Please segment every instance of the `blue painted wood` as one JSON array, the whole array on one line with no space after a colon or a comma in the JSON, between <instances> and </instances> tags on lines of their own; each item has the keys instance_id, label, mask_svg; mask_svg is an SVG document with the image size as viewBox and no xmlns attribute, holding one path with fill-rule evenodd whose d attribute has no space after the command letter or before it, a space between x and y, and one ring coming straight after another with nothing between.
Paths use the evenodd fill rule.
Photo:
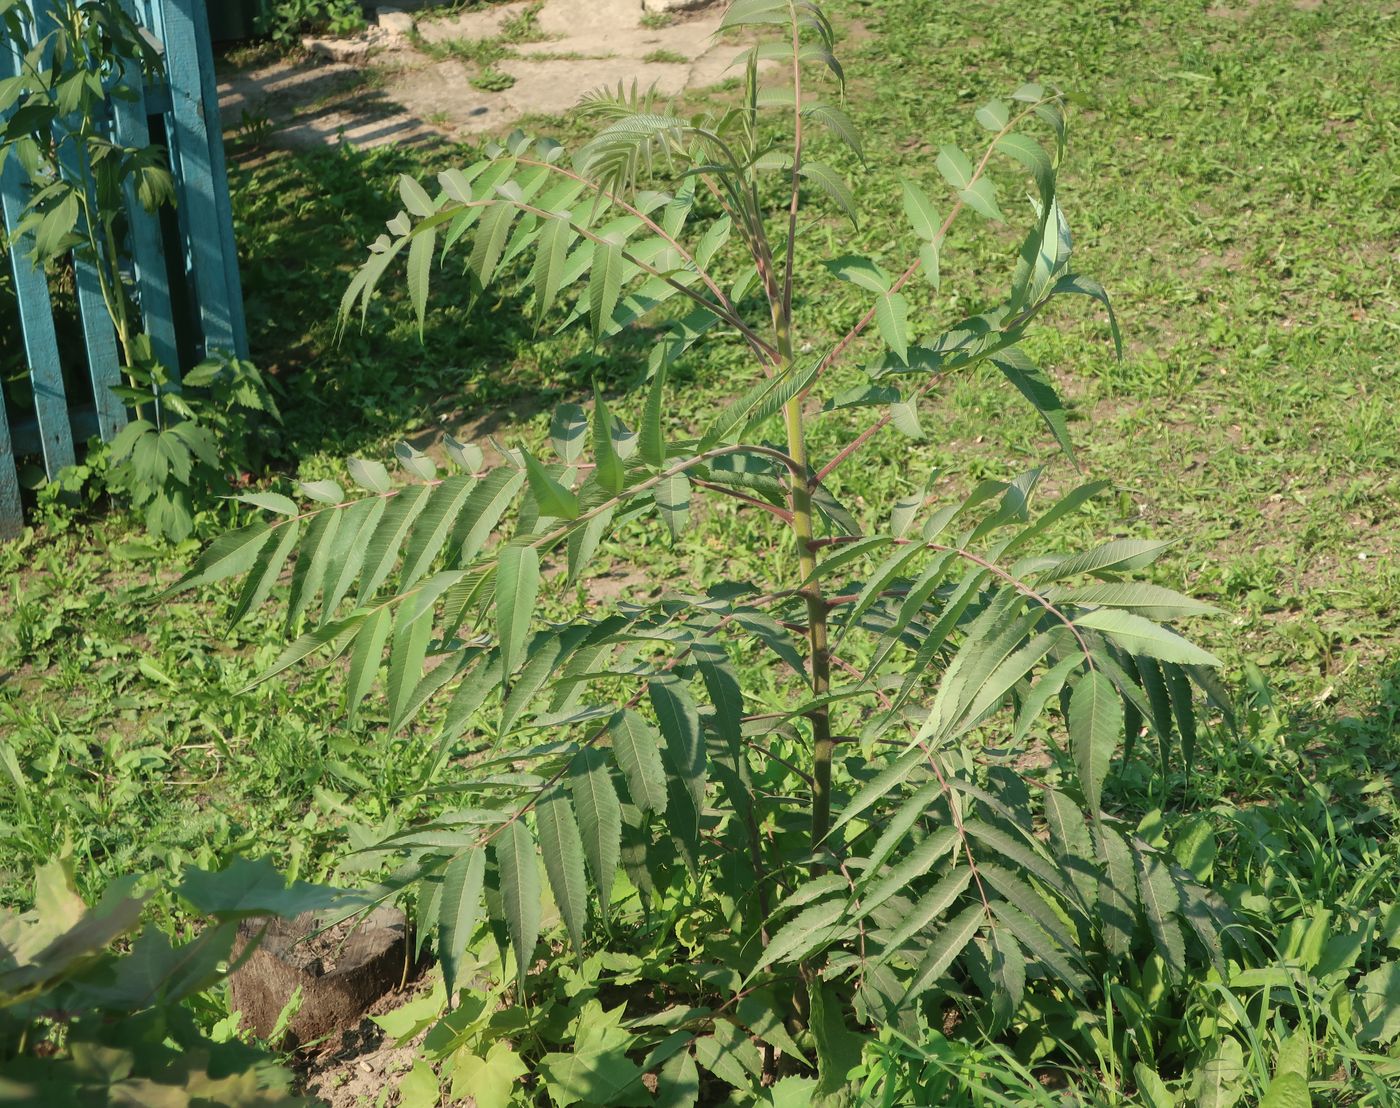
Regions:
<instances>
[{"instance_id":1,"label":"blue painted wood","mask_svg":"<svg viewBox=\"0 0 1400 1108\"><path fill-rule=\"evenodd\" d=\"M85 350L101 435L106 441L115 436L127 422L125 406L110 390L122 383L117 339L94 259L75 251L74 260L75 281ZM59 160L68 181L83 180L82 154L72 133L81 123L75 116L58 122L56 136ZM37 32L42 35L53 18L53 0L32 0L31 9L35 16ZM96 195L89 181L86 185L89 211L96 208Z\"/></svg>"},{"instance_id":2,"label":"blue painted wood","mask_svg":"<svg viewBox=\"0 0 1400 1108\"><path fill-rule=\"evenodd\" d=\"M214 191L218 220L219 248L225 272L226 300L234 342L234 351L242 360L249 357L245 317L232 212L218 103L217 79L205 0L182 0L190 5L194 21L201 95L209 147L209 162L214 181L220 185Z\"/></svg>"},{"instance_id":3,"label":"blue painted wood","mask_svg":"<svg viewBox=\"0 0 1400 1108\"><path fill-rule=\"evenodd\" d=\"M67 414L67 404L49 294L44 271L32 262L33 239L31 235L14 235L24 205L25 177L15 158L7 158L0 176L0 194L3 198L3 217L10 240L10 254L32 389L46 471L50 478L75 461ZM18 59L12 51L0 50L0 78L17 74Z\"/></svg>"},{"instance_id":4,"label":"blue painted wood","mask_svg":"<svg viewBox=\"0 0 1400 1108\"><path fill-rule=\"evenodd\" d=\"M15 452L12 445L3 394L0 389L0 540L18 538L23 531L23 520L17 473L13 458Z\"/></svg>"},{"instance_id":5,"label":"blue painted wood","mask_svg":"<svg viewBox=\"0 0 1400 1108\"><path fill-rule=\"evenodd\" d=\"M236 348L226 272L223 257L215 183L210 154L210 138L204 115L197 29L192 9L199 0L165 0L160 4L166 69L172 97L172 156L180 167L177 175L184 225L187 229L205 351L235 352Z\"/></svg>"},{"instance_id":6,"label":"blue painted wood","mask_svg":"<svg viewBox=\"0 0 1400 1108\"><path fill-rule=\"evenodd\" d=\"M137 294L144 327L151 340L154 355L169 371L172 383L178 382L180 366L174 316L159 219L140 205L134 184L127 182L125 197L130 227L130 241ZM123 146L144 147L151 141L147 115L151 110L139 74L129 73L123 79L124 88L134 99L128 100L116 95L111 100L115 141ZM123 6L132 17L138 16L137 6L130 0L123 0Z\"/></svg>"}]
</instances>

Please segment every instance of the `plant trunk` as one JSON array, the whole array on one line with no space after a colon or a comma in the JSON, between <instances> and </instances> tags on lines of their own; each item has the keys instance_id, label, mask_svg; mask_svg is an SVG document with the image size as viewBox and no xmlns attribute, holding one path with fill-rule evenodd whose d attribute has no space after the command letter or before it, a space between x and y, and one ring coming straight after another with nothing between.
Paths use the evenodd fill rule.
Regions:
<instances>
[{"instance_id":1,"label":"plant trunk","mask_svg":"<svg viewBox=\"0 0 1400 1108\"><path fill-rule=\"evenodd\" d=\"M809 663L813 695L819 699L829 691L830 677L827 626L828 609L815 576L816 555L811 545L814 535L811 491L805 479L798 479L794 474L792 482L793 530L798 550L799 568L807 606ZM834 743L831 735L829 709L823 704L810 713L813 741L813 790L810 837L812 850L817 851L830 826L832 760ZM804 471L808 467L800 396L794 396L784 407L789 454ZM824 866L816 865L813 874L822 872Z\"/></svg>"}]
</instances>

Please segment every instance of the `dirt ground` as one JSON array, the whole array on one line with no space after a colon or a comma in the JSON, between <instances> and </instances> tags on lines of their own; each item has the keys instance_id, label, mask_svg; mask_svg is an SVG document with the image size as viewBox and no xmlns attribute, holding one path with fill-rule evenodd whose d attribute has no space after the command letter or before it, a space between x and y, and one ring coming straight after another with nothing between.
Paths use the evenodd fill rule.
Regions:
<instances>
[{"instance_id":1,"label":"dirt ground","mask_svg":"<svg viewBox=\"0 0 1400 1108\"><path fill-rule=\"evenodd\" d=\"M637 0L518 0L451 14L380 12L381 23L346 39L308 40L304 56L242 60L236 51L221 66L219 87L222 122L226 132L256 132L264 143L301 148L349 141L361 147L420 143L483 132L496 132L527 115L563 113L591 90L636 82L642 91L653 85L663 95L712 86L743 71L731 66L740 47L716 37L723 5L714 4L661 17L647 15ZM488 64L502 78L483 82L479 58L483 42L507 55ZM495 91L472 86L475 81L509 86Z\"/></svg>"}]
</instances>

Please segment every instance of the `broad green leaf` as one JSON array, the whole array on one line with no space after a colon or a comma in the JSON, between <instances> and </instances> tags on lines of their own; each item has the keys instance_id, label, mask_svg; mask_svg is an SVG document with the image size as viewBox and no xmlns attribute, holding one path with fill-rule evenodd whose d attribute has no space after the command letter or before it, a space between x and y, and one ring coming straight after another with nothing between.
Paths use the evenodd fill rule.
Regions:
<instances>
[{"instance_id":1,"label":"broad green leaf","mask_svg":"<svg viewBox=\"0 0 1400 1108\"><path fill-rule=\"evenodd\" d=\"M920 248L919 254L925 278L936 292L941 289L940 254L943 239L939 238L935 241L923 244Z\"/></svg>"},{"instance_id":2,"label":"broad green leaf","mask_svg":"<svg viewBox=\"0 0 1400 1108\"><path fill-rule=\"evenodd\" d=\"M700 1088L699 1074L694 1057L687 1048L676 1054L663 1066L658 1075L655 1104L656 1108L691 1108L698 1103Z\"/></svg>"},{"instance_id":3,"label":"broad green leaf","mask_svg":"<svg viewBox=\"0 0 1400 1108\"><path fill-rule=\"evenodd\" d=\"M936 167L949 185L958 191L965 189L972 182L974 171L972 164L965 153L957 145L943 145L935 160Z\"/></svg>"},{"instance_id":4,"label":"broad green leaf","mask_svg":"<svg viewBox=\"0 0 1400 1108\"><path fill-rule=\"evenodd\" d=\"M1185 942L1179 920L1180 898L1165 861L1157 855L1136 847L1135 852L1140 901L1144 914L1160 955L1175 978L1179 981L1186 971Z\"/></svg>"},{"instance_id":5,"label":"broad green leaf","mask_svg":"<svg viewBox=\"0 0 1400 1108\"><path fill-rule=\"evenodd\" d=\"M461 571L450 571L436 575L403 599L399 607L390 644L390 665L387 688L392 731L396 730L406 718L405 710L421 677L426 651L433 629L433 615L436 604L441 595L461 577Z\"/></svg>"},{"instance_id":6,"label":"broad green leaf","mask_svg":"<svg viewBox=\"0 0 1400 1108\"><path fill-rule=\"evenodd\" d=\"M888 293L892 283L888 274L876 263L867 257L849 254L823 262L824 267L841 280L878 294Z\"/></svg>"},{"instance_id":7,"label":"broad green leaf","mask_svg":"<svg viewBox=\"0 0 1400 1108\"><path fill-rule=\"evenodd\" d=\"M403 543L417 515L427 504L430 493L429 486L415 485L402 489L389 500L388 506L373 533L367 536L364 563L355 605L361 608L374 596L398 560Z\"/></svg>"},{"instance_id":8,"label":"broad green leaf","mask_svg":"<svg viewBox=\"0 0 1400 1108\"><path fill-rule=\"evenodd\" d=\"M1217 666L1221 664L1215 656L1180 636L1140 616L1122 610L1101 608L1077 616L1074 621L1077 626L1101 631L1129 653L1145 655L1165 662Z\"/></svg>"},{"instance_id":9,"label":"broad green leaf","mask_svg":"<svg viewBox=\"0 0 1400 1108\"><path fill-rule=\"evenodd\" d=\"M1215 606L1199 601L1167 588L1144 582L1109 582L1087 585L1054 597L1056 604L1071 604L1083 607L1096 606L1125 609L1152 620L1168 620L1215 614L1220 611Z\"/></svg>"},{"instance_id":10,"label":"broad green leaf","mask_svg":"<svg viewBox=\"0 0 1400 1108\"><path fill-rule=\"evenodd\" d=\"M801 1049L789 1033L783 1018L784 1005L778 1002L774 991L761 989L746 994L739 1002L735 1010L738 1019L754 1036L782 1051L786 1057L799 1064L805 1065L809 1064Z\"/></svg>"},{"instance_id":11,"label":"broad green leaf","mask_svg":"<svg viewBox=\"0 0 1400 1108\"><path fill-rule=\"evenodd\" d=\"M607 330L617 306L622 286L625 265L620 244L605 240L594 244L592 266L588 293L590 320L594 334L600 336Z\"/></svg>"},{"instance_id":12,"label":"broad green leaf","mask_svg":"<svg viewBox=\"0 0 1400 1108\"><path fill-rule=\"evenodd\" d=\"M1073 462L1075 457L1072 441L1069 434L1065 408L1048 375L1017 347L1011 347L991 355L990 360L1032 405L1044 420L1067 457Z\"/></svg>"},{"instance_id":13,"label":"broad green leaf","mask_svg":"<svg viewBox=\"0 0 1400 1108\"><path fill-rule=\"evenodd\" d=\"M274 534L258 552L239 599L229 618L230 624L236 624L250 612L259 607L269 594L280 574L300 534L300 524L294 520L275 529Z\"/></svg>"},{"instance_id":14,"label":"broad green leaf","mask_svg":"<svg viewBox=\"0 0 1400 1108\"><path fill-rule=\"evenodd\" d=\"M835 940L852 928L844 921L845 901L839 897L806 907L779 929L770 939L750 977L756 975L769 966L786 961L798 961L811 952Z\"/></svg>"},{"instance_id":15,"label":"broad green leaf","mask_svg":"<svg viewBox=\"0 0 1400 1108\"><path fill-rule=\"evenodd\" d=\"M357 717L358 707L368 693L375 680L392 624L393 613L389 607L385 606L376 610L366 618L357 635L352 654L346 688L346 709L350 722L354 723Z\"/></svg>"},{"instance_id":16,"label":"broad green leaf","mask_svg":"<svg viewBox=\"0 0 1400 1108\"><path fill-rule=\"evenodd\" d=\"M881 293L876 302L875 321L884 341L901 360L908 363L908 302L901 293Z\"/></svg>"},{"instance_id":17,"label":"broad green leaf","mask_svg":"<svg viewBox=\"0 0 1400 1108\"><path fill-rule=\"evenodd\" d=\"M1389 962L1364 975L1351 992L1365 1020L1355 1034L1359 1041L1387 1046L1400 1038L1400 962Z\"/></svg>"},{"instance_id":18,"label":"broad green leaf","mask_svg":"<svg viewBox=\"0 0 1400 1108\"><path fill-rule=\"evenodd\" d=\"M399 192L405 208L411 215L421 218L433 215L437 207L417 180L406 174L399 176Z\"/></svg>"},{"instance_id":19,"label":"broad green leaf","mask_svg":"<svg viewBox=\"0 0 1400 1108\"><path fill-rule=\"evenodd\" d=\"M568 797L561 785L556 784L541 794L536 805L537 829L540 848L549 882L575 951L581 955L588 914L587 905L588 901L583 844L578 825Z\"/></svg>"},{"instance_id":20,"label":"broad green leaf","mask_svg":"<svg viewBox=\"0 0 1400 1108\"><path fill-rule=\"evenodd\" d=\"M517 212L512 204L504 202L498 202L486 208L477 223L477 230L469 265L483 287L489 285L495 272Z\"/></svg>"},{"instance_id":21,"label":"broad green leaf","mask_svg":"<svg viewBox=\"0 0 1400 1108\"><path fill-rule=\"evenodd\" d=\"M577 404L568 403L557 406L552 414L550 430L552 448L563 463L571 465L583 457L589 425L588 417L583 408Z\"/></svg>"},{"instance_id":22,"label":"broad green leaf","mask_svg":"<svg viewBox=\"0 0 1400 1108\"><path fill-rule=\"evenodd\" d=\"M608 725L615 757L626 781L631 800L638 808L664 815L667 807L667 796L665 772L660 751L661 735L641 716L628 708L617 712Z\"/></svg>"},{"instance_id":23,"label":"broad green leaf","mask_svg":"<svg viewBox=\"0 0 1400 1108\"><path fill-rule=\"evenodd\" d=\"M347 469L353 481L361 488L371 493L382 494L389 492L392 485L387 469L380 462L352 457L347 460Z\"/></svg>"},{"instance_id":24,"label":"broad green leaf","mask_svg":"<svg viewBox=\"0 0 1400 1108\"><path fill-rule=\"evenodd\" d=\"M970 885L973 873L969 866L963 865L950 871L917 900L905 917L886 939L885 951L878 960L882 963L899 952L905 943L917 933L925 929L945 912Z\"/></svg>"},{"instance_id":25,"label":"broad green leaf","mask_svg":"<svg viewBox=\"0 0 1400 1108\"><path fill-rule=\"evenodd\" d=\"M580 510L577 495L550 475L546 468L528 451L522 449L530 489L538 504L542 515L559 519L572 520L578 517Z\"/></svg>"},{"instance_id":26,"label":"broad green leaf","mask_svg":"<svg viewBox=\"0 0 1400 1108\"><path fill-rule=\"evenodd\" d=\"M891 897L903 891L912 882L926 874L935 862L954 847L957 837L954 828L943 827L929 835L907 851L872 883L866 882L860 893L859 913L868 915ZM901 808L882 832L880 841L872 851L866 873L874 876L916 818L926 815L926 800L935 791L941 792L941 783L934 780L932 790L926 786L917 791ZM905 825L903 830L899 830L899 822Z\"/></svg>"},{"instance_id":27,"label":"broad green leaf","mask_svg":"<svg viewBox=\"0 0 1400 1108\"><path fill-rule=\"evenodd\" d=\"M407 264L407 282L411 301L416 317L420 338L424 333L427 301L430 285L431 269L436 247L436 229L429 227L425 229L420 227L413 235L410 242Z\"/></svg>"},{"instance_id":28,"label":"broad green leaf","mask_svg":"<svg viewBox=\"0 0 1400 1108\"><path fill-rule=\"evenodd\" d=\"M916 998L933 985L948 969L986 922L986 911L982 904L974 904L967 907L956 917L945 925L928 946L906 991L906 998Z\"/></svg>"},{"instance_id":29,"label":"broad green leaf","mask_svg":"<svg viewBox=\"0 0 1400 1108\"><path fill-rule=\"evenodd\" d=\"M1102 789L1123 728L1122 702L1111 681L1099 671L1093 671L1081 679L1071 695L1069 711L1069 730L1071 751L1090 812L1097 818L1101 808Z\"/></svg>"},{"instance_id":30,"label":"broad green leaf","mask_svg":"<svg viewBox=\"0 0 1400 1108\"><path fill-rule=\"evenodd\" d=\"M468 946L481 918L486 853L478 847L453 857L444 870L437 908L438 930L437 954L442 965L449 1005L465 982L460 979L460 972Z\"/></svg>"},{"instance_id":31,"label":"broad green leaf","mask_svg":"<svg viewBox=\"0 0 1400 1108\"><path fill-rule=\"evenodd\" d=\"M527 973L533 958L541 923L541 890L536 860L535 843L521 818L515 818L499 832L494 841L494 850L500 881L501 902L511 943L515 952L518 984L523 990Z\"/></svg>"},{"instance_id":32,"label":"broad green leaf","mask_svg":"<svg viewBox=\"0 0 1400 1108\"><path fill-rule=\"evenodd\" d=\"M166 596L186 589L204 585L248 572L255 563L259 553L268 543L272 527L262 520L219 536L200 556L190 570L161 595Z\"/></svg>"},{"instance_id":33,"label":"broad green leaf","mask_svg":"<svg viewBox=\"0 0 1400 1108\"><path fill-rule=\"evenodd\" d=\"M816 1103L846 1088L849 1075L860 1067L865 1037L849 1030L842 1013L845 1006L836 993L834 985L814 976L808 982L810 1025L815 1045L818 1063L818 1083L814 1091Z\"/></svg>"},{"instance_id":34,"label":"broad green leaf","mask_svg":"<svg viewBox=\"0 0 1400 1108\"><path fill-rule=\"evenodd\" d=\"M691 488L689 480L682 471L664 476L654 489L654 498L658 512L667 526L673 538L677 538L688 527L690 516L690 502Z\"/></svg>"},{"instance_id":35,"label":"broad green leaf","mask_svg":"<svg viewBox=\"0 0 1400 1108\"><path fill-rule=\"evenodd\" d=\"M501 466L491 471L477 483L462 509L452 539L458 563L464 565L476 557L497 527L502 516L526 480L526 473L508 466Z\"/></svg>"},{"instance_id":36,"label":"broad green leaf","mask_svg":"<svg viewBox=\"0 0 1400 1108\"><path fill-rule=\"evenodd\" d=\"M853 227L858 228L859 224L858 213L854 199L846 182L834 169L823 163L805 160L799 168L799 175L818 185L849 219Z\"/></svg>"},{"instance_id":37,"label":"broad green leaf","mask_svg":"<svg viewBox=\"0 0 1400 1108\"><path fill-rule=\"evenodd\" d=\"M1259 1108L1312 1108L1313 1102L1306 1077L1290 1072L1280 1074L1274 1077L1259 1104Z\"/></svg>"},{"instance_id":38,"label":"broad green leaf","mask_svg":"<svg viewBox=\"0 0 1400 1108\"><path fill-rule=\"evenodd\" d=\"M995 221L1005 222L1005 217L998 206L995 183L989 178L983 175L968 187L959 191L958 196L967 206L986 218Z\"/></svg>"},{"instance_id":39,"label":"broad green leaf","mask_svg":"<svg viewBox=\"0 0 1400 1108\"><path fill-rule=\"evenodd\" d=\"M1176 1108L1177 1100L1170 1092L1159 1075L1140 1061L1134 1065L1133 1072L1139 1095L1145 1100L1145 1108Z\"/></svg>"},{"instance_id":40,"label":"broad green leaf","mask_svg":"<svg viewBox=\"0 0 1400 1108\"><path fill-rule=\"evenodd\" d=\"M1009 120L1009 107L1003 100L994 99L989 101L978 109L975 114L975 119L982 127L991 132L997 132L1007 127Z\"/></svg>"},{"instance_id":41,"label":"broad green leaf","mask_svg":"<svg viewBox=\"0 0 1400 1108\"><path fill-rule=\"evenodd\" d=\"M533 546L511 542L500 551L495 594L497 632L499 640L503 682L508 681L521 654L531 621L539 586L539 555Z\"/></svg>"},{"instance_id":42,"label":"broad green leaf","mask_svg":"<svg viewBox=\"0 0 1400 1108\"><path fill-rule=\"evenodd\" d=\"M655 368L645 406L643 418L639 431L638 454L647 465L655 469L663 467L666 460L666 447L662 424L666 370L665 362Z\"/></svg>"},{"instance_id":43,"label":"broad green leaf","mask_svg":"<svg viewBox=\"0 0 1400 1108\"><path fill-rule=\"evenodd\" d=\"M1150 541L1125 539L1110 542L1086 552L1061 559L1037 575L1040 583L1047 583L1083 573L1099 574L1139 569L1155 561L1157 556L1173 544L1169 541Z\"/></svg>"},{"instance_id":44,"label":"broad green leaf","mask_svg":"<svg viewBox=\"0 0 1400 1108\"><path fill-rule=\"evenodd\" d=\"M603 752L588 746L577 753L570 764L568 782L576 814L584 852L599 893L599 908L605 927L608 921L611 895L620 857L621 829L621 808Z\"/></svg>"},{"instance_id":45,"label":"broad green leaf","mask_svg":"<svg viewBox=\"0 0 1400 1108\"><path fill-rule=\"evenodd\" d=\"M464 1046L452 1056L452 1080L451 1095L454 1102L464 1102L470 1097L477 1108L509 1108L520 1081L528 1072L527 1065L506 1041L498 1040L492 1043L484 1058L472 1053Z\"/></svg>"},{"instance_id":46,"label":"broad green leaf","mask_svg":"<svg viewBox=\"0 0 1400 1108\"><path fill-rule=\"evenodd\" d=\"M1132 851L1119 832L1099 822L1095 828L1100 874L1098 901L1098 917L1105 944L1114 955L1121 957L1128 953L1137 927L1136 884Z\"/></svg>"},{"instance_id":47,"label":"broad green leaf","mask_svg":"<svg viewBox=\"0 0 1400 1108\"><path fill-rule=\"evenodd\" d=\"M1023 947L1074 993L1083 998L1091 986L1089 980L1074 964L1071 958L1078 959L1077 953L1058 916L1054 914L1026 883L995 863L984 863L981 868L982 879L1008 899L993 902L993 912L999 922L1010 929ZM1039 910L1033 917L1026 909Z\"/></svg>"},{"instance_id":48,"label":"broad green leaf","mask_svg":"<svg viewBox=\"0 0 1400 1108\"><path fill-rule=\"evenodd\" d=\"M235 499L243 503L287 517L293 517L299 514L299 508L293 500L281 494L269 492L258 492L239 495Z\"/></svg>"},{"instance_id":49,"label":"broad green leaf","mask_svg":"<svg viewBox=\"0 0 1400 1108\"><path fill-rule=\"evenodd\" d=\"M469 474L459 474L448 478L440 485L428 491L423 508L416 515L406 545L399 585L400 591L414 584L429 568L442 551L472 492L475 482Z\"/></svg>"},{"instance_id":50,"label":"broad green leaf","mask_svg":"<svg viewBox=\"0 0 1400 1108\"><path fill-rule=\"evenodd\" d=\"M353 903L355 895L341 890L294 880L289 884L267 859L237 858L222 870L213 872L186 865L176 893L200 914L227 920L273 915L291 920L304 912L328 909Z\"/></svg>"},{"instance_id":51,"label":"broad green leaf","mask_svg":"<svg viewBox=\"0 0 1400 1108\"><path fill-rule=\"evenodd\" d=\"M1220 1039L1213 1055L1196 1070L1188 1095L1193 1098L1196 1108L1231 1108L1239 1102L1245 1092L1245 1068L1242 1048L1238 1040L1225 1034Z\"/></svg>"},{"instance_id":52,"label":"broad green leaf","mask_svg":"<svg viewBox=\"0 0 1400 1108\"><path fill-rule=\"evenodd\" d=\"M570 224L568 211L556 211L543 221L543 226L538 239L536 259L532 272L532 280L534 287L534 314L537 321L542 319L558 295L565 259L569 249L578 235Z\"/></svg>"},{"instance_id":53,"label":"broad green leaf","mask_svg":"<svg viewBox=\"0 0 1400 1108\"><path fill-rule=\"evenodd\" d=\"M902 182L904 211L916 235L930 245L938 238L941 222L931 201L921 187L906 178Z\"/></svg>"},{"instance_id":54,"label":"broad green leaf","mask_svg":"<svg viewBox=\"0 0 1400 1108\"><path fill-rule=\"evenodd\" d=\"M601 392L595 387L595 403L593 420L592 437L596 465L595 476L601 488L614 495L622 490L625 481L623 464L616 451L612 436L613 419Z\"/></svg>"},{"instance_id":55,"label":"broad green leaf","mask_svg":"<svg viewBox=\"0 0 1400 1108\"><path fill-rule=\"evenodd\" d=\"M1122 338L1118 323L1108 294L1098 281L1080 274L1067 274L1059 278L1052 290L1052 294L1077 294L1089 296L1103 304L1108 313L1110 328L1114 342L1116 355L1121 362L1122 355Z\"/></svg>"},{"instance_id":56,"label":"broad green leaf","mask_svg":"<svg viewBox=\"0 0 1400 1108\"><path fill-rule=\"evenodd\" d=\"M648 681L648 694L666 742L666 753L672 769L684 785L697 813L703 810L706 787L706 753L698 708L681 681L668 677L658 677Z\"/></svg>"},{"instance_id":57,"label":"broad green leaf","mask_svg":"<svg viewBox=\"0 0 1400 1108\"><path fill-rule=\"evenodd\" d=\"M1037 140L1019 133L1008 133L995 141L996 149L1006 154L1022 165L1036 181L1043 211L1053 201L1055 184L1053 160Z\"/></svg>"}]
</instances>

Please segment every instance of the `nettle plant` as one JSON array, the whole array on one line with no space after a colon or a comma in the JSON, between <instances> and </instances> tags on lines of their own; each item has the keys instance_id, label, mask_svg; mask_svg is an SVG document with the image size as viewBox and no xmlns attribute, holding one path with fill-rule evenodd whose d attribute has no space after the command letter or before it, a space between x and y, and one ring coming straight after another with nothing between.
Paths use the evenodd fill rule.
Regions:
<instances>
[{"instance_id":1,"label":"nettle plant","mask_svg":"<svg viewBox=\"0 0 1400 1108\"><path fill-rule=\"evenodd\" d=\"M701 1078L750 1093L786 1073L826 1096L859 1072L860 1046L846 1022L917 1032L955 1008L975 1033L996 1033L1027 1017L1042 1036L1086 1044L1102 1026L1104 977L1130 956L1161 984L1202 955L1224 970L1227 909L1192 877L1102 807L1110 765L1147 731L1191 761L1197 689L1212 690L1212 656L1163 624L1209 608L1133 576L1167 544L1125 539L1069 554L1047 545L1049 529L1105 487L1087 484L1032 515L1037 472L980 484L965 500L935 506L922 494L852 513L828 489L828 479L950 377L990 362L1036 407L1067 451L1066 416L1049 379L1019 346L1046 304L1067 293L1108 301L1101 285L1075 272L1055 175L1064 153L1066 98L1032 84L977 111L991 138L977 159L945 145L935 166L952 190L943 215L918 181L904 182L912 261L893 279L872 259L847 255L799 273L794 252L814 201L855 220L856 197L833 167L807 156L812 128L827 129L860 154L855 124L813 85L842 89L830 22L813 3L738 0L723 22L755 33L739 105L686 119L645 96L597 93L582 105L598 130L570 160L558 144L515 135L469 168L441 173L436 191L405 177L399 212L348 289L344 312L365 311L391 265L406 254L408 294L422 322L434 263L460 250L478 288L520 279L536 319L590 327L600 342L644 322L657 328L643 397L559 406L551 423L552 459L516 448L487 470L480 449L447 439L453 474L404 445L398 455L413 481L397 487L379 462L350 459L355 496L329 480L301 485L307 504L270 492L245 497L271 514L214 542L180 587L244 575L238 616L261 605L294 555L287 624L296 637L269 676L322 651L348 656L347 707L352 719L386 667L389 728L402 729L440 698L446 705L424 785L454 799L439 817L392 832L371 848L401 863L388 887L416 886L419 929L432 937L452 999L481 972L483 948L512 949L517 995L528 998L552 965L536 959L549 901L572 949L611 948L616 1001L605 1030L580 1028L567 1064L547 1053L533 1071L557 1104L633 1102L658 1080L669 1104L694 1100ZM755 528L745 563L773 548L769 581L716 578L608 606L581 598L600 547L627 559L639 534L720 526L708 498L732 500ZM1032 217L1004 303L943 330L921 318L948 228L965 210L1002 220L992 166L1033 182ZM753 370L740 395L697 434L673 424L667 399L674 368L702 341L742 344ZM484 1065L522 1043L521 1027L470 1004L447 1016L446 1039ZM869 294L869 308L834 342L801 318L833 275ZM810 457L807 432L818 411L870 406L874 421L828 457ZM869 356L866 384L831 395L835 366L856 351ZM1067 721L1067 743L1042 727L1051 712ZM1052 771L1021 771L1035 747Z\"/></svg>"}]
</instances>

